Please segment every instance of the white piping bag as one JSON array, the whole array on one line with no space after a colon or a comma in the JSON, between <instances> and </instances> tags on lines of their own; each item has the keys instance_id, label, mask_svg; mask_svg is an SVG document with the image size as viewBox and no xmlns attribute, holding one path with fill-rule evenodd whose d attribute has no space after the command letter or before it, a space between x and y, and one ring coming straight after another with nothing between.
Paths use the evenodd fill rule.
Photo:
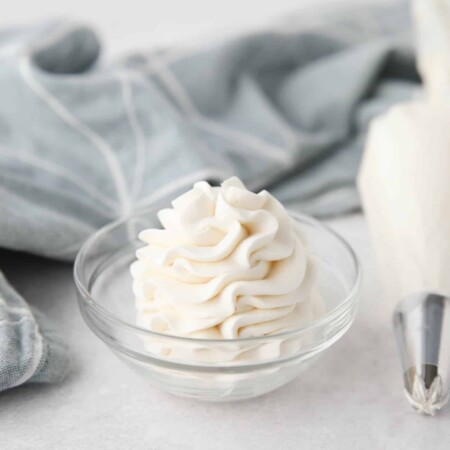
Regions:
<instances>
[{"instance_id":1,"label":"white piping bag","mask_svg":"<svg viewBox=\"0 0 450 450\"><path fill-rule=\"evenodd\" d=\"M384 115L374 120L370 128L358 181L364 209L374 242L387 297L394 315L394 324L403 370L405 393L411 405L420 412L433 415L447 403L450 384L450 0L415 0L413 4L417 35L418 67L424 82L424 96L419 100L395 106Z\"/></svg>"}]
</instances>

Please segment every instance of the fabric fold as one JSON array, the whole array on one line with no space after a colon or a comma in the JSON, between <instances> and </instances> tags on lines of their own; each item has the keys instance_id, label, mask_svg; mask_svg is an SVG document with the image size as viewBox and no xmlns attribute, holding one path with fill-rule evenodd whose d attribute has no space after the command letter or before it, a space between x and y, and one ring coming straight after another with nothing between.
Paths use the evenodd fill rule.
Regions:
<instances>
[{"instance_id":1,"label":"fabric fold","mask_svg":"<svg viewBox=\"0 0 450 450\"><path fill-rule=\"evenodd\" d=\"M33 311L8 282L0 272L0 391L8 388L17 386L29 381L34 382L48 383L60 381L64 378L69 369L69 359L67 346L43 314Z\"/></svg>"},{"instance_id":2,"label":"fabric fold","mask_svg":"<svg viewBox=\"0 0 450 450\"><path fill-rule=\"evenodd\" d=\"M409 38L409 15L406 1L383 5L351 6L310 19L305 15L295 29L292 24L231 37L194 48L153 49L112 62L102 60L101 45L94 29L68 21L55 21L8 30L0 34L0 247L71 261L84 241L100 227L146 206L162 207L202 179L214 185L236 174L252 191L267 188L288 208L324 217L358 210L360 203L354 184L368 122L399 100L415 95L420 88ZM44 314L34 313L2 277L0 291L0 391L27 381L53 381L63 377L67 363L66 348L47 322Z\"/></svg>"}]
</instances>

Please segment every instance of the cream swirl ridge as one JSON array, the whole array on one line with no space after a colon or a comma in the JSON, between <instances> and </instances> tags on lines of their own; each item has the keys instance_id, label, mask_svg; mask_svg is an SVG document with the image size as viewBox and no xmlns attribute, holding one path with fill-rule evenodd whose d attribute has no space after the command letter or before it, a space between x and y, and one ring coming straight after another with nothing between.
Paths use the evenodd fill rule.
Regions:
<instances>
[{"instance_id":1,"label":"cream swirl ridge","mask_svg":"<svg viewBox=\"0 0 450 450\"><path fill-rule=\"evenodd\" d=\"M146 329L177 336L219 339L241 338L270 335L301 326L315 319L321 311L321 303L314 290L316 268L305 238L298 225L276 199L265 190L257 194L248 191L238 178L234 177L225 181L221 187L213 187L205 182L196 183L192 189L172 202L173 208L161 210L158 217L164 229L146 229L139 236L147 245L137 251L137 260L131 266L138 324Z\"/></svg>"}]
</instances>

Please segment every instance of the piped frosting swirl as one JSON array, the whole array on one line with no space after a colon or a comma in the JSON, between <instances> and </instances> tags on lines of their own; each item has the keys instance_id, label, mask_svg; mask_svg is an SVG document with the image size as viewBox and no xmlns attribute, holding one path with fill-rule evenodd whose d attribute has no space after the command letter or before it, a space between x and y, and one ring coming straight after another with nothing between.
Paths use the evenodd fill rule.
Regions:
<instances>
[{"instance_id":1,"label":"piped frosting swirl","mask_svg":"<svg viewBox=\"0 0 450 450\"><path fill-rule=\"evenodd\" d=\"M225 181L221 187L213 187L205 182L196 183L192 189L172 202L173 208L161 210L157 215L164 229L146 229L139 236L147 245L137 251L137 260L132 264L133 288L136 299L137 321L140 326L150 330L171 335L208 339L231 339L270 335L302 326L315 319L321 312L321 302L314 290L316 268L303 233L281 204L265 190L257 194L248 191L238 178L234 177Z\"/></svg>"}]
</instances>

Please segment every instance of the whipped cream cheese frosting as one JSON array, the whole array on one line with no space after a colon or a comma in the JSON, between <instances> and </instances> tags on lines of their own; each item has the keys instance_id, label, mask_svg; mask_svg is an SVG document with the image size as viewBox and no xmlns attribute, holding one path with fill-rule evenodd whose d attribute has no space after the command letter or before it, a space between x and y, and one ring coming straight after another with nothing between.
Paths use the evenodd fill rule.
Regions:
<instances>
[{"instance_id":1,"label":"whipped cream cheese frosting","mask_svg":"<svg viewBox=\"0 0 450 450\"><path fill-rule=\"evenodd\" d=\"M157 215L164 229L146 229L138 236L147 245L137 251L137 260L132 264L133 290L136 298L137 322L143 328L171 335L204 339L232 339L271 335L299 327L313 320L323 313L323 304L314 289L316 277L316 267L301 229L277 200L265 190L257 194L248 191L238 178L234 177L224 181L221 187L212 187L206 182L196 183L192 189L172 202L173 208L161 210Z\"/></svg>"}]
</instances>

